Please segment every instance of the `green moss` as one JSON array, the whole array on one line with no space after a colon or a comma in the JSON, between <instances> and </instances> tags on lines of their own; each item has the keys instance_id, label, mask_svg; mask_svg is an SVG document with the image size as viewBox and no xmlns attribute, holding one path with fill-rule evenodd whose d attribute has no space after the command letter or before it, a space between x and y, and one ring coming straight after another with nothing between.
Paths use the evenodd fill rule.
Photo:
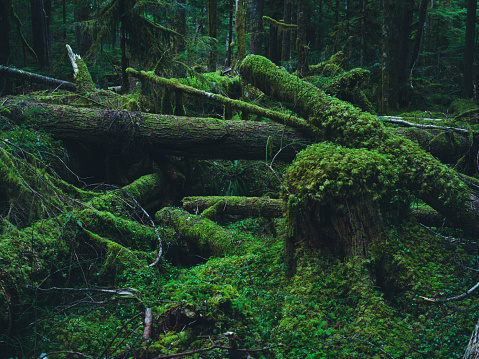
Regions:
<instances>
[{"instance_id":1,"label":"green moss","mask_svg":"<svg viewBox=\"0 0 479 359\"><path fill-rule=\"evenodd\" d=\"M298 201L309 200L317 201L325 205L330 204L340 204L347 200L350 204L368 197L376 201L395 188L398 177L397 172L386 156L364 149L350 149L325 142L313 145L299 153L296 159L287 171L285 184L288 189L288 197L299 197Z\"/></svg>"}]
</instances>

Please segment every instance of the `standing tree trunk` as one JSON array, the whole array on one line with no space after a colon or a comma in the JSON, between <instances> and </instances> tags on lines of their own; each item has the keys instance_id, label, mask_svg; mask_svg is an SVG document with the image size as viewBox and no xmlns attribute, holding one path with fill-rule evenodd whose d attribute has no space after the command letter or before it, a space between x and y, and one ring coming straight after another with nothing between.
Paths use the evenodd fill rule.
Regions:
<instances>
[{"instance_id":1,"label":"standing tree trunk","mask_svg":"<svg viewBox=\"0 0 479 359\"><path fill-rule=\"evenodd\" d=\"M32 23L32 29L33 49L37 56L38 60L38 66L43 69L48 68L50 64L49 63L48 45L47 36L47 23L45 15L45 9L42 0L30 0L31 7Z\"/></svg>"},{"instance_id":2,"label":"standing tree trunk","mask_svg":"<svg viewBox=\"0 0 479 359\"><path fill-rule=\"evenodd\" d=\"M0 1L0 34L3 34L0 37L0 65L8 65L10 56L10 49L9 45L10 37L10 24L9 19L7 5L5 1ZM10 81L6 78L0 76L0 96L2 96L10 93Z\"/></svg>"},{"instance_id":3,"label":"standing tree trunk","mask_svg":"<svg viewBox=\"0 0 479 359\"><path fill-rule=\"evenodd\" d=\"M300 78L304 77L307 74L308 70L307 56L308 48L306 42L306 16L304 12L305 0L298 0L297 7L297 40L298 62L298 74Z\"/></svg>"},{"instance_id":4,"label":"standing tree trunk","mask_svg":"<svg viewBox=\"0 0 479 359\"><path fill-rule=\"evenodd\" d=\"M390 27L389 27L391 15L391 0L383 0L383 11L382 44L382 55L381 60L382 78L381 89L382 87L381 96L381 107L380 112L383 114L388 114L389 110L390 94L389 87L391 66L390 53Z\"/></svg>"},{"instance_id":5,"label":"standing tree trunk","mask_svg":"<svg viewBox=\"0 0 479 359\"><path fill-rule=\"evenodd\" d=\"M366 48L366 20L367 0L362 0L361 3L361 18L360 49L360 57L359 61L360 63L360 67L363 68L365 64Z\"/></svg>"},{"instance_id":6,"label":"standing tree trunk","mask_svg":"<svg viewBox=\"0 0 479 359\"><path fill-rule=\"evenodd\" d=\"M264 0L252 0L251 4L250 13L250 24L251 32L250 49L250 53L252 54L263 55L263 23L262 21L264 4Z\"/></svg>"},{"instance_id":7,"label":"standing tree trunk","mask_svg":"<svg viewBox=\"0 0 479 359\"><path fill-rule=\"evenodd\" d=\"M282 52L282 59L281 57L282 62L286 62L290 61L291 57L291 32L289 31L283 31ZM292 7L291 0L284 0L284 13L283 17L285 25L286 24L291 24L292 20Z\"/></svg>"},{"instance_id":8,"label":"standing tree trunk","mask_svg":"<svg viewBox=\"0 0 479 359\"><path fill-rule=\"evenodd\" d=\"M414 46L412 52L411 60L410 65L410 71L414 71L413 70L418 62L422 51L421 51L424 41L424 37L426 29L428 8L429 2L431 0L423 0L421 1L418 25L414 42Z\"/></svg>"},{"instance_id":9,"label":"standing tree trunk","mask_svg":"<svg viewBox=\"0 0 479 359\"><path fill-rule=\"evenodd\" d=\"M208 11L208 35L211 40L211 49L209 54L208 65L208 71L212 72L216 71L216 58L217 48L216 44L217 30L217 0L209 0Z\"/></svg>"},{"instance_id":10,"label":"standing tree trunk","mask_svg":"<svg viewBox=\"0 0 479 359\"><path fill-rule=\"evenodd\" d=\"M84 57L90 48L92 43L92 39L91 32L87 28L84 22L91 18L91 8L88 2L84 2L83 0L74 0L74 29L76 45L76 49L81 57Z\"/></svg>"},{"instance_id":11,"label":"standing tree trunk","mask_svg":"<svg viewBox=\"0 0 479 359\"><path fill-rule=\"evenodd\" d=\"M243 0L236 0L235 24L236 29L237 47L237 59L239 64L246 56L246 40L245 23L244 16L245 14L243 4Z\"/></svg>"},{"instance_id":12,"label":"standing tree trunk","mask_svg":"<svg viewBox=\"0 0 479 359\"><path fill-rule=\"evenodd\" d=\"M466 34L465 41L464 64L464 96L467 98L472 98L474 94L473 91L473 66L474 56L475 38L476 16L477 4L477 0L468 0L467 3Z\"/></svg>"},{"instance_id":13,"label":"standing tree trunk","mask_svg":"<svg viewBox=\"0 0 479 359\"><path fill-rule=\"evenodd\" d=\"M179 53L185 51L185 39L187 32L186 6L186 0L176 0L175 2L174 23L174 27L175 31L179 33L182 36L178 36L176 40L176 52Z\"/></svg>"},{"instance_id":14,"label":"standing tree trunk","mask_svg":"<svg viewBox=\"0 0 479 359\"><path fill-rule=\"evenodd\" d=\"M46 35L47 51L48 63L51 64L53 63L53 48L52 25L52 0L44 0L45 17L46 27Z\"/></svg>"},{"instance_id":15,"label":"standing tree trunk","mask_svg":"<svg viewBox=\"0 0 479 359\"><path fill-rule=\"evenodd\" d=\"M126 32L125 0L119 0L119 16L121 17L120 30L120 38L121 60L121 93L129 93L129 81L128 76L126 72L128 65L128 60L126 52Z\"/></svg>"},{"instance_id":16,"label":"standing tree trunk","mask_svg":"<svg viewBox=\"0 0 479 359\"><path fill-rule=\"evenodd\" d=\"M234 4L233 0L229 0L229 16L228 35L226 47L226 65L227 67L231 66L232 62L232 54L233 32L233 28L234 24L233 19L234 8Z\"/></svg>"}]
</instances>

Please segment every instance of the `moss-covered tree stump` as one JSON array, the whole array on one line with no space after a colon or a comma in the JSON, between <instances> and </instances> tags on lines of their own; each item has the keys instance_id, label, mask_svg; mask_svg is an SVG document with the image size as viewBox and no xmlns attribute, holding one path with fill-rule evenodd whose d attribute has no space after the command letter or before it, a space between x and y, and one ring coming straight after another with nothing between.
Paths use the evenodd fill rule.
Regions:
<instances>
[{"instance_id":1,"label":"moss-covered tree stump","mask_svg":"<svg viewBox=\"0 0 479 359\"><path fill-rule=\"evenodd\" d=\"M376 240L383 228L384 223L382 213L387 207L398 181L397 172L386 156L364 149L350 149L325 142L311 146L299 154L287 172L285 186L289 189L285 196L289 232L286 245L288 262L292 264L294 248L298 246L309 249L319 248L327 255L348 259L355 257L367 258L370 242Z\"/></svg>"}]
</instances>

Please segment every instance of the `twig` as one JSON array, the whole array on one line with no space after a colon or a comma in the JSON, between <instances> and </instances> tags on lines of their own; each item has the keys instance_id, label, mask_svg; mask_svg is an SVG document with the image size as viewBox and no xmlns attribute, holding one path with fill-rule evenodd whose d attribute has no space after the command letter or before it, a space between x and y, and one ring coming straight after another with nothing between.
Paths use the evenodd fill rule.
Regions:
<instances>
[{"instance_id":1,"label":"twig","mask_svg":"<svg viewBox=\"0 0 479 359\"><path fill-rule=\"evenodd\" d=\"M444 302L453 301L461 299L465 297L474 291L478 288L479 288L479 282L478 282L471 288L465 292L461 294L456 296L443 299L437 299L420 296L418 296L426 301L433 302L440 302L440 303Z\"/></svg>"},{"instance_id":2,"label":"twig","mask_svg":"<svg viewBox=\"0 0 479 359\"><path fill-rule=\"evenodd\" d=\"M100 358L101 358L105 357L108 350L111 346L115 340L126 326L141 315L143 313L139 312L141 313L138 313L127 321L122 326L117 332L116 334L107 346L103 351L99 357Z\"/></svg>"}]
</instances>

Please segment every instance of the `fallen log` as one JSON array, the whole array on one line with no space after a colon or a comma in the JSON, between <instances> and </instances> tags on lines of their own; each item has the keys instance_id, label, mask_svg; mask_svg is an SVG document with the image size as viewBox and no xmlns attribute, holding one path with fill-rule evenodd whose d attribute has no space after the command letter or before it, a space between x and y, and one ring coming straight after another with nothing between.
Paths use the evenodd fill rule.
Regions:
<instances>
[{"instance_id":1,"label":"fallen log","mask_svg":"<svg viewBox=\"0 0 479 359\"><path fill-rule=\"evenodd\" d=\"M223 121L215 119L182 117L115 110L101 110L90 108L78 108L70 106L43 104L19 101L11 97L2 103L9 110L8 118L18 124L28 121L59 139L71 139L123 146L149 146L152 151L165 154L203 158L265 160L275 157L279 160L291 161L298 151L306 147L310 142L302 132L278 124L249 121Z\"/></svg>"},{"instance_id":2,"label":"fallen log","mask_svg":"<svg viewBox=\"0 0 479 359\"><path fill-rule=\"evenodd\" d=\"M17 69L2 65L0 65L0 74L4 77L8 77L15 78L35 83L43 84L53 88L59 88L71 91L76 91L77 86L74 83L45 76Z\"/></svg>"},{"instance_id":3,"label":"fallen log","mask_svg":"<svg viewBox=\"0 0 479 359\"><path fill-rule=\"evenodd\" d=\"M315 129L302 119L290 114L283 113L268 109L263 108L247 102L233 99L220 95L200 90L180 83L175 79L168 79L160 77L148 72L133 70L135 69L127 68L127 73L144 81L148 81L156 83L160 85L198 97L199 97L219 103L225 106L229 106L241 111L270 119L275 122L296 128L311 136L315 137Z\"/></svg>"},{"instance_id":4,"label":"fallen log","mask_svg":"<svg viewBox=\"0 0 479 359\"><path fill-rule=\"evenodd\" d=\"M178 208L165 207L155 214L155 218L158 222L166 224L174 227L176 231L185 241L191 252L201 255L202 257L217 256L232 252L237 247L239 243L235 240L235 236L229 231L223 228L211 220L202 216L195 215Z\"/></svg>"},{"instance_id":5,"label":"fallen log","mask_svg":"<svg viewBox=\"0 0 479 359\"><path fill-rule=\"evenodd\" d=\"M387 156L398 172L399 178L397 185L408 190L440 213L471 233L477 234L479 230L479 199L474 196L457 176L456 172L448 168L409 140L392 134L376 117L349 104L327 95L319 89L279 68L266 58L256 55L250 55L241 63L240 74L244 79L265 93L279 100L292 104L292 108L320 131L323 137L337 144L351 148L364 148Z\"/></svg>"},{"instance_id":6,"label":"fallen log","mask_svg":"<svg viewBox=\"0 0 479 359\"><path fill-rule=\"evenodd\" d=\"M213 206L218 206L214 214L217 215L222 214L233 215L237 215L245 217L258 217L273 218L282 217L283 213L283 201L278 199L273 199L261 197L246 197L224 196L195 196L193 197L185 197L182 201L184 209L191 213L205 215L205 211Z\"/></svg>"}]
</instances>

